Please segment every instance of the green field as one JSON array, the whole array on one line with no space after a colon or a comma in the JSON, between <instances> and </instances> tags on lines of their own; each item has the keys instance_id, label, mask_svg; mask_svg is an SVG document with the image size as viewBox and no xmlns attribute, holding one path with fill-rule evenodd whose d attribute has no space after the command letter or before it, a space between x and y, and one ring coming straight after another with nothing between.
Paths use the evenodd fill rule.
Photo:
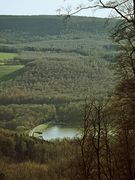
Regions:
<instances>
[{"instance_id":1,"label":"green field","mask_svg":"<svg viewBox=\"0 0 135 180\"><path fill-rule=\"evenodd\" d=\"M11 59L15 58L17 55L17 53L2 53L4 52L0 53L0 60Z\"/></svg>"},{"instance_id":2,"label":"green field","mask_svg":"<svg viewBox=\"0 0 135 180\"><path fill-rule=\"evenodd\" d=\"M14 72L22 68L24 66L22 65L1 65L0 68L0 78L4 77L4 76Z\"/></svg>"}]
</instances>

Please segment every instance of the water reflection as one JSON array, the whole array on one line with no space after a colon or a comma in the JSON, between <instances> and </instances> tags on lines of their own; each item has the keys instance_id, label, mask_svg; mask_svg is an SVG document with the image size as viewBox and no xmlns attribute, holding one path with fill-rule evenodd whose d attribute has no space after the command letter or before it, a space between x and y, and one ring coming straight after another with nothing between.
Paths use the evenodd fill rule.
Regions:
<instances>
[{"instance_id":1,"label":"water reflection","mask_svg":"<svg viewBox=\"0 0 135 180\"><path fill-rule=\"evenodd\" d=\"M43 133L43 139L46 140L50 140L59 138L60 139L65 138L69 138L71 139L78 136L79 134L79 130L74 128L67 128L56 126L52 126L54 127L50 127L46 129Z\"/></svg>"}]
</instances>

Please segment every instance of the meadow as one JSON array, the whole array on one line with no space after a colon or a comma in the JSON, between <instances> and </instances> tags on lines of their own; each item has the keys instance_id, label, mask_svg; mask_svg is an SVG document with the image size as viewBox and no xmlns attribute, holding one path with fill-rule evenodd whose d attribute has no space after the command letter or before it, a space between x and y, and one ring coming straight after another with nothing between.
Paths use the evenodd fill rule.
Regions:
<instances>
[{"instance_id":1,"label":"meadow","mask_svg":"<svg viewBox=\"0 0 135 180\"><path fill-rule=\"evenodd\" d=\"M17 55L16 53L8 53L0 52L0 60L11 59L15 58Z\"/></svg>"},{"instance_id":2,"label":"meadow","mask_svg":"<svg viewBox=\"0 0 135 180\"><path fill-rule=\"evenodd\" d=\"M0 79L3 78L8 75L24 67L22 66L24 65L0 65Z\"/></svg>"}]
</instances>

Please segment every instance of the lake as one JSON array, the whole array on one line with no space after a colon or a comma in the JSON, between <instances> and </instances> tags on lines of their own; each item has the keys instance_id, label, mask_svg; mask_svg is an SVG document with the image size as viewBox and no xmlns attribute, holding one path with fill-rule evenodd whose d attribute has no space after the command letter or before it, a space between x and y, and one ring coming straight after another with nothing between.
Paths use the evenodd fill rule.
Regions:
<instances>
[{"instance_id":1,"label":"lake","mask_svg":"<svg viewBox=\"0 0 135 180\"><path fill-rule=\"evenodd\" d=\"M56 126L48 127L42 134L42 136L44 140L51 140L58 139L69 138L71 139L76 137L79 136L80 133L78 129L76 128L68 128L60 126L54 125Z\"/></svg>"}]
</instances>

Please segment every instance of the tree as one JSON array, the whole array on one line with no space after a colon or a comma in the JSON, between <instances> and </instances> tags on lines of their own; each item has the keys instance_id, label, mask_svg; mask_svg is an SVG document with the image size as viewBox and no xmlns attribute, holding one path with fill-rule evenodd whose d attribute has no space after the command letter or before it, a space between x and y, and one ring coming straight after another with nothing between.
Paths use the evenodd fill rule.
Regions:
<instances>
[{"instance_id":1,"label":"tree","mask_svg":"<svg viewBox=\"0 0 135 180\"><path fill-rule=\"evenodd\" d=\"M118 71L120 71L124 77L131 77L135 78L135 0L108 0L110 1L102 0L88 0L88 3L84 4L80 4L76 9L77 10L72 11L72 8L68 8L68 16L66 17L69 17L78 13L81 11L88 9L97 9L95 10L104 9L110 9L119 20L118 23L115 28L114 32L112 36L115 42L117 42L119 46L121 54L120 52L118 59L119 60L118 67Z\"/></svg>"},{"instance_id":2,"label":"tree","mask_svg":"<svg viewBox=\"0 0 135 180\"><path fill-rule=\"evenodd\" d=\"M93 179L97 179L99 180L104 179L111 180L113 177L112 162L111 145L111 141L112 137L109 135L110 127L110 123L108 122L109 118L109 115L106 110L108 102L109 101L105 102L92 98L90 102L85 101L84 109L83 124L83 128L82 135L80 139L78 139L78 143L80 148L80 163L79 161L81 172L81 178L85 180Z\"/></svg>"},{"instance_id":3,"label":"tree","mask_svg":"<svg viewBox=\"0 0 135 180\"><path fill-rule=\"evenodd\" d=\"M90 0L86 7L84 4L79 6L74 12L70 12L70 15L73 15L83 10L96 8L101 9L109 9L116 13L114 16L118 18L118 22L113 31L112 36L114 41L118 44L118 48L119 54L116 59L117 68L117 72L118 72L120 76L120 80L119 84L116 89L115 96L114 111L117 112L117 120L116 122L118 140L114 143L119 145L115 148L115 153L121 155L116 157L123 162L118 163L118 167L121 167L121 174L118 175L119 179L127 179L134 180L134 156L132 151L134 148L134 143L135 123L134 118L135 120L135 115L134 111L135 105L135 95L134 91L135 87L135 0L115 0L109 1L101 0L95 1L97 0ZM101 149L99 144L104 142L99 141L101 140L101 112L102 112L100 108L97 108L97 114L99 114L100 119L95 127L98 128L96 132L97 132L95 137L97 138L96 145L94 140L95 148L97 153L98 165L98 179L101 179L101 160L100 162L101 156ZM109 162L110 160L107 159L107 164L109 165L110 175L108 179L112 179L112 174L111 165ZM106 151L110 158L110 148ZM105 146L108 147L108 140ZM91 130L91 127L86 128ZM117 164L117 159L114 164Z\"/></svg>"}]
</instances>

